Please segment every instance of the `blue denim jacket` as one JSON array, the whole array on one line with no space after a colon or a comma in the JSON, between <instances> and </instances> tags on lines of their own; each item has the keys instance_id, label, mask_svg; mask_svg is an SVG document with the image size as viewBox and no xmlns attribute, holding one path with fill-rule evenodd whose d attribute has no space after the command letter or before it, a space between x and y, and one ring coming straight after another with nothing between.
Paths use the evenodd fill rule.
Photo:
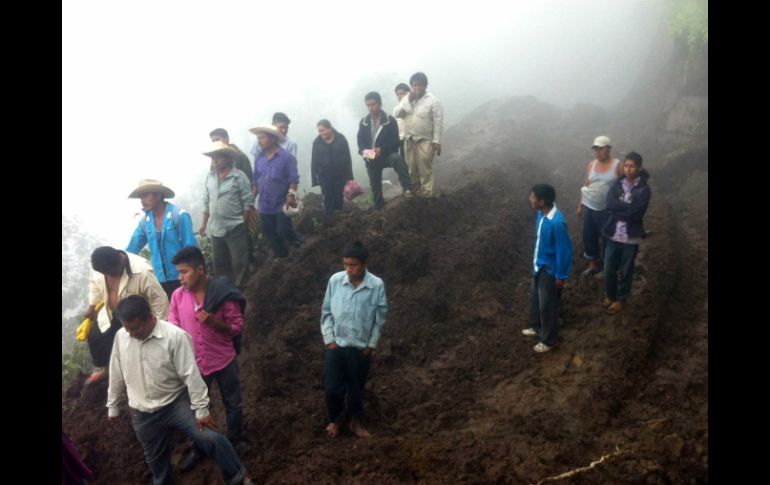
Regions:
<instances>
[{"instance_id":1,"label":"blue denim jacket","mask_svg":"<svg viewBox=\"0 0 770 485\"><path fill-rule=\"evenodd\" d=\"M147 244L151 253L151 262L156 276L159 282L173 281L179 278L175 265L171 263L171 259L182 247L189 246L199 247L194 235L192 220L189 213L176 207L171 203L167 203L164 219L159 236L155 229L155 216L153 211L147 212L136 228L125 251L138 255L142 248Z\"/></svg>"},{"instance_id":2,"label":"blue denim jacket","mask_svg":"<svg viewBox=\"0 0 770 485\"><path fill-rule=\"evenodd\" d=\"M362 349L368 347L375 348L379 339L386 318L388 307L384 283L380 278L367 271L361 284L356 288L351 284L345 270L335 274L329 279L322 308L321 329L325 345L335 342L338 346L345 347L351 346Z\"/></svg>"}]
</instances>

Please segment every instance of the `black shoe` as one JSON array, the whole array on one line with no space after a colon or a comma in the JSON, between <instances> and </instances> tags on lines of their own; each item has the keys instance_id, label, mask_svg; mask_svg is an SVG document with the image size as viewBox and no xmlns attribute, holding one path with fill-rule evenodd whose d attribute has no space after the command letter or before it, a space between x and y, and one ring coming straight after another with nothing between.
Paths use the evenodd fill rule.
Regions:
<instances>
[{"instance_id":1,"label":"black shoe","mask_svg":"<svg viewBox=\"0 0 770 485\"><path fill-rule=\"evenodd\" d=\"M198 463L202 460L203 456L198 453L194 446L180 463L178 467L180 471L185 472L191 469Z\"/></svg>"}]
</instances>

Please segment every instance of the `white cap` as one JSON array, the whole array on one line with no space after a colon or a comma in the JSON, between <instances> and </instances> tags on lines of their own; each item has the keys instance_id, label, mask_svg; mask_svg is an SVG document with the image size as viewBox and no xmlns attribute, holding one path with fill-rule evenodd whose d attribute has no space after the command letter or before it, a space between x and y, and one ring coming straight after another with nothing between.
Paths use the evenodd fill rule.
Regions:
<instances>
[{"instance_id":1,"label":"white cap","mask_svg":"<svg viewBox=\"0 0 770 485\"><path fill-rule=\"evenodd\" d=\"M611 146L609 137L603 135L601 136L596 137L593 143L592 148L599 147L606 147Z\"/></svg>"}]
</instances>

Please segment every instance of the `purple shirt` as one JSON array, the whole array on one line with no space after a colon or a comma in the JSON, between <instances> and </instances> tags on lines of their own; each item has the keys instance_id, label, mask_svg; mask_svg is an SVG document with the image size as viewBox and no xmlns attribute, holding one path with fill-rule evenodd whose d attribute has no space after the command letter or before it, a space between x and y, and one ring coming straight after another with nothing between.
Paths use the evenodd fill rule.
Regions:
<instances>
[{"instance_id":1,"label":"purple shirt","mask_svg":"<svg viewBox=\"0 0 770 485\"><path fill-rule=\"evenodd\" d=\"M291 153L279 147L270 160L263 154L256 159L253 177L253 182L259 192L258 209L260 214L273 214L282 213L290 183L299 183L299 178L297 167L297 160Z\"/></svg>"},{"instance_id":2,"label":"purple shirt","mask_svg":"<svg viewBox=\"0 0 770 485\"><path fill-rule=\"evenodd\" d=\"M628 236L627 231L627 223L618 219L616 226L616 230L611 240L621 243L628 244L641 244L642 238L633 238ZM624 193L624 202L630 203L631 189L638 184L639 178L638 176L633 182L629 181L628 178L624 178L621 183Z\"/></svg>"},{"instance_id":3,"label":"purple shirt","mask_svg":"<svg viewBox=\"0 0 770 485\"><path fill-rule=\"evenodd\" d=\"M168 321L184 330L191 335L196 362L202 375L207 376L226 367L236 356L232 338L241 332L243 327L243 319L238 302L230 300L225 302L213 316L231 325L229 333L216 330L210 325L199 322L195 315L201 311L202 306L197 303L193 292L179 287L172 295L169 311Z\"/></svg>"}]
</instances>

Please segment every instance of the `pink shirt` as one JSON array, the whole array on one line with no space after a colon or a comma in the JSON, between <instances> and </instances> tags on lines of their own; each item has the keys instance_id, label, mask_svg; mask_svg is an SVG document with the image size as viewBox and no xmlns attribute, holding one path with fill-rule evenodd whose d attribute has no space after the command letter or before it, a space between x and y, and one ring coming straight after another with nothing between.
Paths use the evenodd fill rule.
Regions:
<instances>
[{"instance_id":1,"label":"pink shirt","mask_svg":"<svg viewBox=\"0 0 770 485\"><path fill-rule=\"evenodd\" d=\"M180 327L191 335L196 362L202 375L207 376L226 367L236 356L232 338L241 332L243 327L243 317L241 313L239 304L235 301L226 301L213 316L231 325L229 333L216 330L211 326L198 321L195 315L202 310L202 306L196 302L194 293L183 288L178 288L172 295L169 311L168 321Z\"/></svg>"}]
</instances>

